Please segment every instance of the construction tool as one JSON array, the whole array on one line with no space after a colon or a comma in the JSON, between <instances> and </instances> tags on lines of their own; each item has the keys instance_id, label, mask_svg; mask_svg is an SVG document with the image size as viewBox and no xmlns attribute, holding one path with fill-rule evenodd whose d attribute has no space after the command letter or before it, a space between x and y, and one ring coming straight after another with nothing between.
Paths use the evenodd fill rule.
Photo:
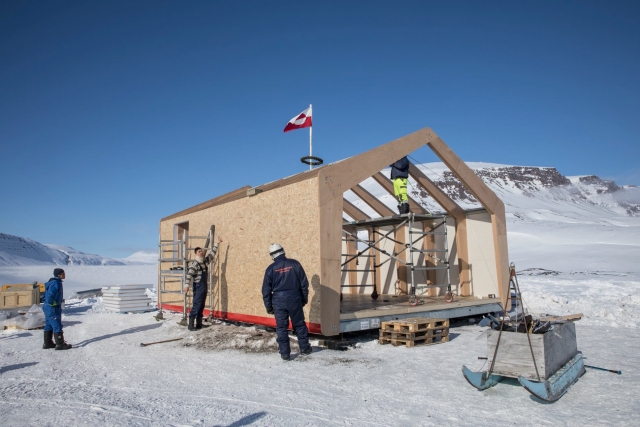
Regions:
<instances>
[{"instance_id":1,"label":"construction tool","mask_svg":"<svg viewBox=\"0 0 640 427\"><path fill-rule=\"evenodd\" d=\"M623 374L622 373L621 370L615 370L604 368L588 365L585 364L584 366L588 368L605 371L618 374L619 375Z\"/></svg>"},{"instance_id":2,"label":"construction tool","mask_svg":"<svg viewBox=\"0 0 640 427\"><path fill-rule=\"evenodd\" d=\"M171 342L181 340L184 338L174 338L176 339L172 339L154 342L146 343L140 343L140 347L144 347L156 344Z\"/></svg>"}]
</instances>

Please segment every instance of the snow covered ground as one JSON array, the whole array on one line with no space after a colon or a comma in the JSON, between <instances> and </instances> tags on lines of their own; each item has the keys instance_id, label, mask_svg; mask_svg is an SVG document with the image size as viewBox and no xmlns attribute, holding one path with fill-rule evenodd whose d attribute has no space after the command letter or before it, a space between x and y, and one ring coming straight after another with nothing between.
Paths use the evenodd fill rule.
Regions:
<instances>
[{"instance_id":1,"label":"snow covered ground","mask_svg":"<svg viewBox=\"0 0 640 427\"><path fill-rule=\"evenodd\" d=\"M640 350L640 331L636 328L593 325L588 319L577 323L578 343L587 363L622 370L622 375L590 370L555 405L536 403L523 388L510 379L484 392L478 392L466 383L460 371L463 363L478 371L484 363L476 357L486 355L486 339L477 339L485 328L472 325L452 328L450 343L410 349L378 345L373 335L361 337L356 347L344 352L319 349L308 357L297 356L292 362L282 362L275 351L259 352L236 350L202 349L192 344L217 330L237 327L223 324L192 334L176 324L177 316L158 323L150 314L123 315L93 312L92 307L100 306L97 300L70 301L65 311L65 336L75 347L65 352L41 349L42 331L0 332L0 416L6 426L40 425L207 426L329 426L336 425L359 426L444 426L527 425L634 426L639 411L640 375L636 368ZM183 337L182 341L143 347L139 343Z\"/></svg>"},{"instance_id":2,"label":"snow covered ground","mask_svg":"<svg viewBox=\"0 0 640 427\"><path fill-rule=\"evenodd\" d=\"M153 318L154 313L118 315L104 311L100 298L67 300L63 318L66 339L75 346L69 351L41 350L42 331L0 331L0 417L4 425L243 426L315 426L349 425L400 426L439 426L528 425L633 426L640 408L640 373L636 368L640 359L640 277L630 272L541 274L549 271L531 270L518 278L530 311L563 314L583 312L586 317L577 323L578 345L588 364L622 370L622 376L590 369L556 404L546 405L533 400L527 391L511 379L481 393L466 383L460 371L463 364L480 371L484 362L477 357L486 355L486 339L480 336L485 329L472 324L451 328L451 342L412 349L378 345L374 334L359 336L356 347L343 352L317 348L311 356L297 356L290 362L282 362L275 349L274 338L271 332L222 324L192 334L176 324L180 317L173 314L160 323ZM118 283L154 283L155 266L67 266L66 292ZM46 277L50 266L0 268L0 281ZM140 343L156 341L181 337L184 340L141 348Z\"/></svg>"}]
</instances>

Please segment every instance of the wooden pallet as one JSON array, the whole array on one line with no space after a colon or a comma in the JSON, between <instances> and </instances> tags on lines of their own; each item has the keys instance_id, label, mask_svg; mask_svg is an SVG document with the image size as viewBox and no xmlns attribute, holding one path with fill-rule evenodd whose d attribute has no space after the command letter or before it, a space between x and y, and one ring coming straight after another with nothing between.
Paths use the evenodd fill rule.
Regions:
<instances>
[{"instance_id":1,"label":"wooden pallet","mask_svg":"<svg viewBox=\"0 0 640 427\"><path fill-rule=\"evenodd\" d=\"M381 335L378 342L382 345L389 344L396 346L404 345L409 348L413 347L443 343L449 341L448 330L437 333L432 333L427 336L416 338L397 338L383 337L381 330Z\"/></svg>"},{"instance_id":2,"label":"wooden pallet","mask_svg":"<svg viewBox=\"0 0 640 427\"><path fill-rule=\"evenodd\" d=\"M405 319L387 322L383 322L379 334L379 343L383 345L386 344L391 344L395 346L403 345L410 347L435 344L449 341L449 319L411 318Z\"/></svg>"},{"instance_id":3,"label":"wooden pallet","mask_svg":"<svg viewBox=\"0 0 640 427\"><path fill-rule=\"evenodd\" d=\"M437 329L448 329L449 325L449 319L429 318L410 318L406 319L386 322L382 322L381 327L381 331L404 332L412 332L417 333L419 332Z\"/></svg>"}]
</instances>

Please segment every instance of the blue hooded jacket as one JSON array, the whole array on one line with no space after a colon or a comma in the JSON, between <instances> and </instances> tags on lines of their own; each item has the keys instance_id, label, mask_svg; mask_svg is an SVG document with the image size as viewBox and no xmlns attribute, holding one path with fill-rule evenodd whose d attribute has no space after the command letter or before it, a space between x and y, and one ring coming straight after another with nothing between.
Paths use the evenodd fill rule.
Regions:
<instances>
[{"instance_id":1,"label":"blue hooded jacket","mask_svg":"<svg viewBox=\"0 0 640 427\"><path fill-rule=\"evenodd\" d=\"M299 295L304 305L308 301L309 285L304 269L298 261L293 259L288 259L284 254L275 259L273 263L266 269L262 288L263 300L266 308L272 307L272 302L273 294Z\"/></svg>"},{"instance_id":2,"label":"blue hooded jacket","mask_svg":"<svg viewBox=\"0 0 640 427\"><path fill-rule=\"evenodd\" d=\"M393 169L391 169L391 180L395 180L397 178L408 178L409 174L408 175L409 167L409 162L406 156L389 166Z\"/></svg>"},{"instance_id":3,"label":"blue hooded jacket","mask_svg":"<svg viewBox=\"0 0 640 427\"><path fill-rule=\"evenodd\" d=\"M55 277L50 279L45 285L45 290L44 303L51 306L56 307L61 306L63 298L63 286L62 281L59 277Z\"/></svg>"}]
</instances>

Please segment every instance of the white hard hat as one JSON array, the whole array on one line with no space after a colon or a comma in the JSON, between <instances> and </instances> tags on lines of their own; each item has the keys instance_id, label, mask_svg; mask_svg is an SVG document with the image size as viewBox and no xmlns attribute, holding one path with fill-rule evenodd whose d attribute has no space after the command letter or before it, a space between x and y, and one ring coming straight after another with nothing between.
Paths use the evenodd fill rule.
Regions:
<instances>
[{"instance_id":1,"label":"white hard hat","mask_svg":"<svg viewBox=\"0 0 640 427\"><path fill-rule=\"evenodd\" d=\"M280 244L276 243L272 243L269 248L269 252L272 259L274 260L279 256L284 254L285 252L283 248Z\"/></svg>"}]
</instances>

